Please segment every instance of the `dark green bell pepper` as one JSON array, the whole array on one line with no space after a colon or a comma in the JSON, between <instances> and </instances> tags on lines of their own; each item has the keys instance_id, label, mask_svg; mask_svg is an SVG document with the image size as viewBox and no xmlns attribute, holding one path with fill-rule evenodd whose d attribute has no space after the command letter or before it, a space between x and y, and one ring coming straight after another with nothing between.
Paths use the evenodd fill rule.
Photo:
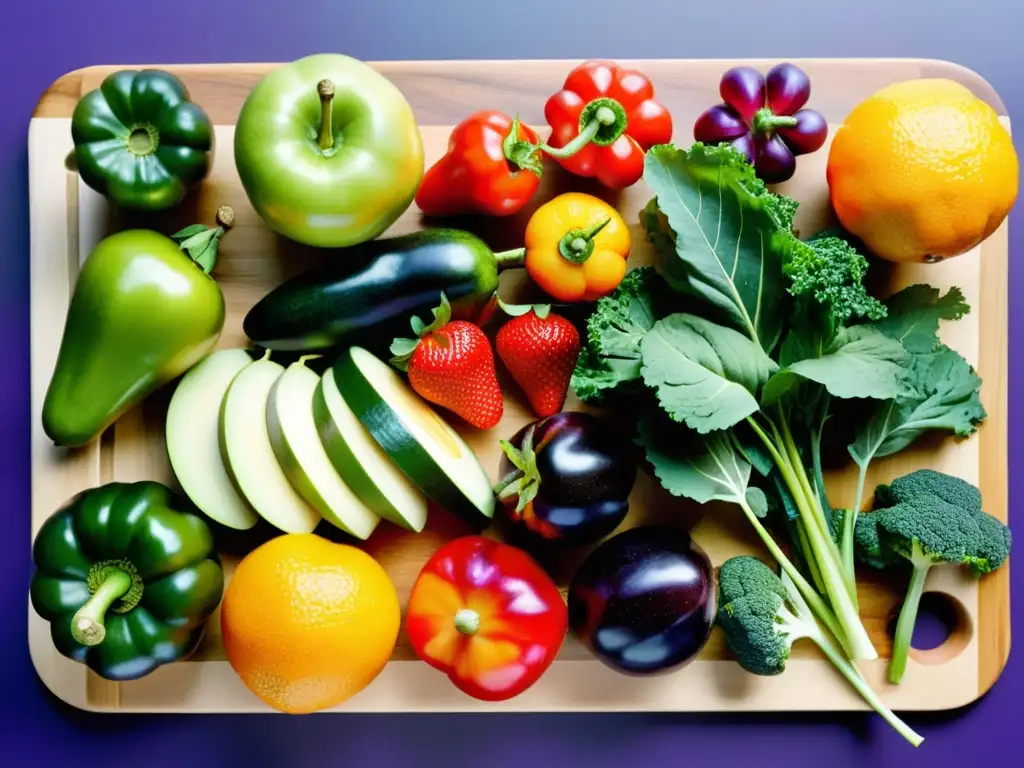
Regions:
<instances>
[{"instance_id":1,"label":"dark green bell pepper","mask_svg":"<svg viewBox=\"0 0 1024 768\"><path fill-rule=\"evenodd\" d=\"M33 609L50 623L52 640L59 653L87 666L105 679L120 681L138 679L162 665L188 657L203 638L206 620L220 603L225 584L211 529L191 504L164 485L150 480L131 483L112 482L79 494L44 522L33 543L34 572L29 589Z\"/></svg>"},{"instance_id":2,"label":"dark green bell pepper","mask_svg":"<svg viewBox=\"0 0 1024 768\"><path fill-rule=\"evenodd\" d=\"M85 183L120 206L130 209L148 211L164 210L179 204L190 190L205 178L212 164L214 145L214 126L205 111L191 100L185 85L175 75L159 70L119 70L105 78L100 87L85 94L77 104L72 117L72 133L75 163L80 176Z\"/></svg>"}]
</instances>

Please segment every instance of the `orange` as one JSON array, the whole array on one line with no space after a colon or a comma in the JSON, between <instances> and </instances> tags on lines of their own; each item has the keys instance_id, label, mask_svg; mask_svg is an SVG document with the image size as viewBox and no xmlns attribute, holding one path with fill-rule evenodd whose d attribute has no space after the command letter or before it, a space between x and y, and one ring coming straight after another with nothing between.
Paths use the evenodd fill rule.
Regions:
<instances>
[{"instance_id":1,"label":"orange","mask_svg":"<svg viewBox=\"0 0 1024 768\"><path fill-rule=\"evenodd\" d=\"M1018 190L1018 159L1010 136L995 111L961 84L939 77L900 82L881 89L855 107L835 133L828 158L827 177L832 205L841 224L878 256L891 262L929 262L957 256L977 246L998 228L1015 202Z\"/></svg>"},{"instance_id":2,"label":"orange","mask_svg":"<svg viewBox=\"0 0 1024 768\"><path fill-rule=\"evenodd\" d=\"M296 714L308 713L338 705L365 688L379 674L391 656L400 629L401 613L398 595L386 572L371 556L356 547L334 543L314 534L287 534L276 537L252 551L237 566L225 592L221 608L222 639L230 664L246 686L264 701L279 711Z\"/></svg>"}]
</instances>

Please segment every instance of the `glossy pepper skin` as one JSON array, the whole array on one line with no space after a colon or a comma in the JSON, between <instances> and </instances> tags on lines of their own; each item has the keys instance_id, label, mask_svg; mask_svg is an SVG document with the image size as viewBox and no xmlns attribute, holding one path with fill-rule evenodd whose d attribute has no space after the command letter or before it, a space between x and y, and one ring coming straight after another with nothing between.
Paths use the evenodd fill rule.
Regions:
<instances>
[{"instance_id":1,"label":"glossy pepper skin","mask_svg":"<svg viewBox=\"0 0 1024 768\"><path fill-rule=\"evenodd\" d=\"M224 583L222 567L216 554L212 532L191 504L162 484L151 480L131 483L113 482L82 492L44 522L33 543L34 572L30 584L30 601L37 614L50 622L52 642L61 654L86 665L103 678L118 681L138 679L160 666L190 656L204 635L205 621L221 601Z\"/></svg>"},{"instance_id":2,"label":"glossy pepper skin","mask_svg":"<svg viewBox=\"0 0 1024 768\"><path fill-rule=\"evenodd\" d=\"M224 207L218 213L218 227L194 225L170 237L147 229L122 230L100 241L83 264L70 301L56 363L43 404L42 419L45 434L59 446L76 447L91 442L123 414L161 386L182 374L213 350L220 337L226 314L225 300L218 285L207 273L215 264L217 245L234 215Z\"/></svg>"},{"instance_id":3,"label":"glossy pepper skin","mask_svg":"<svg viewBox=\"0 0 1024 768\"><path fill-rule=\"evenodd\" d=\"M624 68L611 61L591 60L579 65L569 73L561 89L549 98L545 106L545 118L552 130L547 144L556 151L547 151L563 168L576 175L595 178L605 186L615 189L631 186L642 177L645 151L651 146L670 142L673 130L671 114L654 96L654 88L647 76L636 70ZM583 147L563 158L557 150L571 147L573 142L582 143ZM582 141L588 133L593 137L588 141Z\"/></svg>"},{"instance_id":4,"label":"glossy pepper skin","mask_svg":"<svg viewBox=\"0 0 1024 768\"><path fill-rule=\"evenodd\" d=\"M466 214L479 214L497 217L512 215L522 209L538 189L541 175L541 161L535 152L513 152L518 142L536 143L539 137L531 128L501 112L493 110L481 110L472 114L455 127L450 136L447 153L427 170L414 201L425 215L439 217Z\"/></svg>"},{"instance_id":5,"label":"glossy pepper skin","mask_svg":"<svg viewBox=\"0 0 1024 768\"><path fill-rule=\"evenodd\" d=\"M567 632L569 614L558 588L543 569L525 551L491 539L473 535L456 539L441 547L425 565L413 587L407 608L406 629L418 657L446 674L456 687L476 699L501 702L522 693L536 682L555 659Z\"/></svg>"},{"instance_id":6,"label":"glossy pepper skin","mask_svg":"<svg viewBox=\"0 0 1024 768\"><path fill-rule=\"evenodd\" d=\"M529 221L524 235L525 266L530 277L540 288L558 301L568 302L593 301L613 291L625 275L631 244L628 226L615 208L599 198L582 193L571 192L560 195L538 208Z\"/></svg>"},{"instance_id":7,"label":"glossy pepper skin","mask_svg":"<svg viewBox=\"0 0 1024 768\"><path fill-rule=\"evenodd\" d=\"M214 132L211 120L203 109L192 101L185 85L175 75L159 70L119 70L106 77L98 88L85 94L78 102L72 116L72 132L76 165L80 176L87 185L124 208L145 211L166 210L179 204L191 190L207 176L213 160Z\"/></svg>"}]
</instances>

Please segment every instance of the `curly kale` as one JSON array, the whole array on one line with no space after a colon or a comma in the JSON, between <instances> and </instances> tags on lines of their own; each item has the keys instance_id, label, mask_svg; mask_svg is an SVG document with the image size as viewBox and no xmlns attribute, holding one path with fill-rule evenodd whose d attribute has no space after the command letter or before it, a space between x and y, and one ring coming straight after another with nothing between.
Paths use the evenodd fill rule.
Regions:
<instances>
[{"instance_id":1,"label":"curly kale","mask_svg":"<svg viewBox=\"0 0 1024 768\"><path fill-rule=\"evenodd\" d=\"M783 265L783 272L790 281L789 292L795 296L808 296L827 308L833 320L840 325L856 319L880 320L886 316L886 306L868 293L863 283L869 265L867 259L851 244L838 236L828 235L811 238L792 250L790 257Z\"/></svg>"},{"instance_id":2,"label":"curly kale","mask_svg":"<svg viewBox=\"0 0 1024 768\"><path fill-rule=\"evenodd\" d=\"M890 683L899 683L905 671L913 632L927 575L932 566L944 564L966 567L977 575L988 573L1000 567L1008 557L1012 541L1010 529L1000 521L983 511L981 495L977 487L959 478L930 469L922 469L900 477L888 485L880 485L875 491L876 511L857 517L854 540L856 552L862 562L875 568L910 567L911 574L906 596L898 618L889 673Z\"/></svg>"},{"instance_id":3,"label":"curly kale","mask_svg":"<svg viewBox=\"0 0 1024 768\"><path fill-rule=\"evenodd\" d=\"M598 300L587 320L585 341L571 379L571 385L577 396L584 402L600 402L612 391L634 382L639 384L641 365L640 341L662 315L660 299L666 289L661 278L652 266L641 266L628 272L614 291Z\"/></svg>"}]
</instances>

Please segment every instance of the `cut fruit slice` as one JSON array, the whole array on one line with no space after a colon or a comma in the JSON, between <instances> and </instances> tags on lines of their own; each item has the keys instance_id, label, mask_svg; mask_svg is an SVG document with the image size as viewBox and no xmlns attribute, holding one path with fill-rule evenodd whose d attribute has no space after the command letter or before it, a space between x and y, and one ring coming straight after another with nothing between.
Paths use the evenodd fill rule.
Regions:
<instances>
[{"instance_id":1,"label":"cut fruit slice","mask_svg":"<svg viewBox=\"0 0 1024 768\"><path fill-rule=\"evenodd\" d=\"M321 377L305 365L305 359L301 358L288 367L272 387L267 404L267 420L270 439L279 463L294 489L328 521L357 538L364 540L371 535L381 518L362 502L341 478L332 464L320 439L313 413L313 399Z\"/></svg>"},{"instance_id":2,"label":"cut fruit slice","mask_svg":"<svg viewBox=\"0 0 1024 768\"><path fill-rule=\"evenodd\" d=\"M238 373L253 363L253 358L246 349L232 348L213 352L188 371L179 382L170 400L165 424L166 446L171 467L184 493L199 509L213 520L230 528L245 530L254 526L260 518L232 482L221 454L219 435L219 418L222 401L231 383Z\"/></svg>"},{"instance_id":3,"label":"cut fruit slice","mask_svg":"<svg viewBox=\"0 0 1024 768\"><path fill-rule=\"evenodd\" d=\"M435 412L391 367L363 348L352 347L341 353L333 368L341 394L352 411L381 447L426 496L445 508L474 523L484 522L494 516L495 498L489 478L473 452L460 435Z\"/></svg>"},{"instance_id":4,"label":"cut fruit slice","mask_svg":"<svg viewBox=\"0 0 1024 768\"><path fill-rule=\"evenodd\" d=\"M272 387L285 370L282 365L265 357L244 368L233 380L222 403L220 422L221 450L230 475L237 488L263 519L285 533L311 533L322 518L294 489L278 462L271 443L267 423L267 402Z\"/></svg>"},{"instance_id":5,"label":"cut fruit slice","mask_svg":"<svg viewBox=\"0 0 1024 768\"><path fill-rule=\"evenodd\" d=\"M332 464L345 482L367 506L380 516L402 527L415 532L422 531L426 522L428 507L427 499L393 462L351 411L338 389L333 371L329 368L321 379L314 395L313 404L314 417L322 443Z\"/></svg>"}]
</instances>

